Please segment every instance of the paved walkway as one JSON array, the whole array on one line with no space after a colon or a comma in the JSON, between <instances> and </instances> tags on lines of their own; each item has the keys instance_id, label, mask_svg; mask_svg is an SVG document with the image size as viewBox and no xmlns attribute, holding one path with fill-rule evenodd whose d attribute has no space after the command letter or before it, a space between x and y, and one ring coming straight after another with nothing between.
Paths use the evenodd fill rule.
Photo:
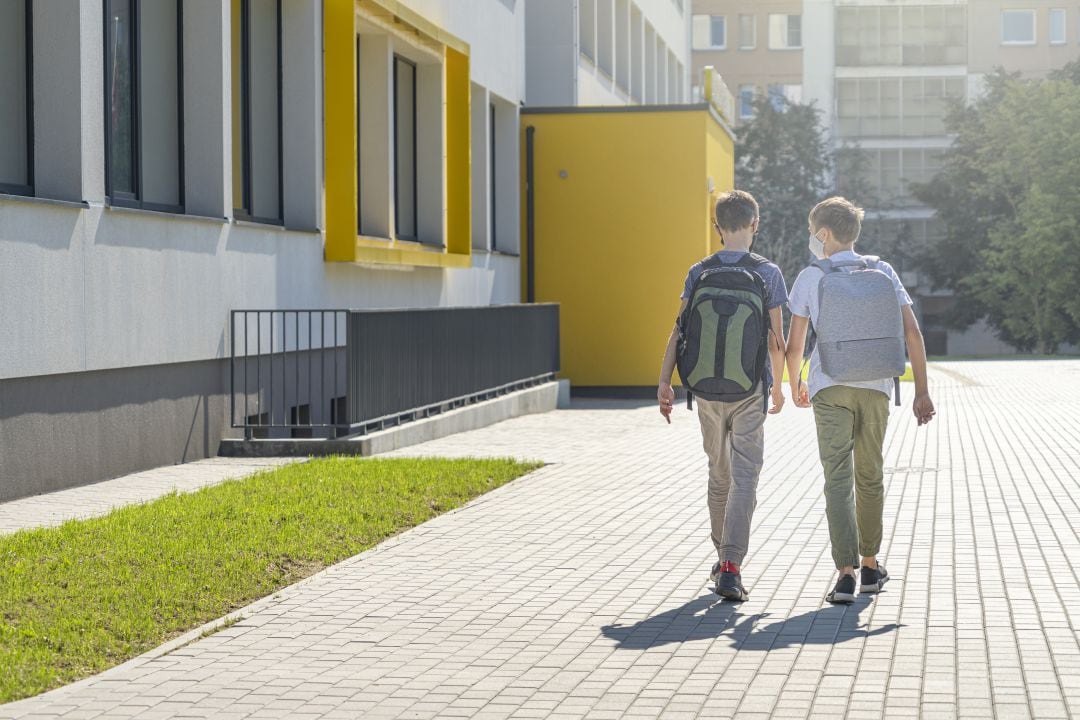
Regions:
<instances>
[{"instance_id":1,"label":"paved walkway","mask_svg":"<svg viewBox=\"0 0 1080 720\"><path fill-rule=\"evenodd\" d=\"M791 407L767 424L768 451L745 576L752 599L742 605L720 604L705 586L712 557L705 510L704 458L694 417L680 409L669 428L652 407L595 404L517 420L427 444L404 454L521 456L548 460L546 468L364 553L267 602L232 627L159 658L132 663L73 687L0 708L0 717L407 718L454 717L865 717L1080 718L1080 361L957 363L936 366L933 388L940 415L930 427L918 429L906 408L893 416L887 447L886 558L893 579L884 594L846 608L825 606L822 599L832 580L811 414Z\"/></svg>"},{"instance_id":2,"label":"paved walkway","mask_svg":"<svg viewBox=\"0 0 1080 720\"><path fill-rule=\"evenodd\" d=\"M286 458L279 459L213 458L185 464L163 467L89 485L20 499L0 504L0 534L37 527L58 525L67 520L105 515L116 507L149 501L172 492L190 492L231 479L243 477L258 471L298 461Z\"/></svg>"}]
</instances>

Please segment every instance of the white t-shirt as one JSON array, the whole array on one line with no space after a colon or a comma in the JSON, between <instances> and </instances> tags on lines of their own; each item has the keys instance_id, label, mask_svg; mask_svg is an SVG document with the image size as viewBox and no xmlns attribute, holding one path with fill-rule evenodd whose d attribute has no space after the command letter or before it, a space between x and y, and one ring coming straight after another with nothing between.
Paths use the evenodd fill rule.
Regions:
<instances>
[{"instance_id":1,"label":"white t-shirt","mask_svg":"<svg viewBox=\"0 0 1080 720\"><path fill-rule=\"evenodd\" d=\"M792 287L788 303L793 316L808 317L816 327L819 313L819 282L825 273L819 268L811 265L801 272ZM838 385L876 390L890 396L893 389L893 379L853 382L842 382L834 380L823 372L818 351L816 346L810 358L810 368L807 382L811 398L825 388ZM876 267L892 280L901 306L911 306L913 302L894 269L886 261L879 261ZM834 254L829 259L835 263L857 261L863 257L850 250ZM842 271L850 272L856 268L841 268Z\"/></svg>"}]
</instances>

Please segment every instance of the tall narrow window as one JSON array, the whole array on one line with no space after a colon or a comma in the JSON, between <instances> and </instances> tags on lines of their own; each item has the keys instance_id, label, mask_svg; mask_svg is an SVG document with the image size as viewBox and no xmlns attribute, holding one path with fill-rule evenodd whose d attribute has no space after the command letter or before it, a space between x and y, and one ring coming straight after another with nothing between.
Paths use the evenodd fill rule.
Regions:
<instances>
[{"instance_id":1,"label":"tall narrow window","mask_svg":"<svg viewBox=\"0 0 1080 720\"><path fill-rule=\"evenodd\" d=\"M802 30L801 15L793 14L769 14L769 48L781 50L798 49L802 47Z\"/></svg>"},{"instance_id":2,"label":"tall narrow window","mask_svg":"<svg viewBox=\"0 0 1080 720\"><path fill-rule=\"evenodd\" d=\"M363 217L364 211L361 199L363 195L361 191L361 184L363 175L360 171L360 142L361 138L360 117L360 98L362 91L360 76L360 36L356 35L356 42L356 235L364 235L364 222Z\"/></svg>"},{"instance_id":3,"label":"tall narrow window","mask_svg":"<svg viewBox=\"0 0 1080 720\"><path fill-rule=\"evenodd\" d=\"M0 74L0 192L16 194L33 194L32 71L32 5L30 0L0 0L0 68L5 68Z\"/></svg>"},{"instance_id":4,"label":"tall narrow window","mask_svg":"<svg viewBox=\"0 0 1080 720\"><path fill-rule=\"evenodd\" d=\"M696 50L725 49L727 32L725 16L700 14L692 16L692 48Z\"/></svg>"},{"instance_id":5,"label":"tall narrow window","mask_svg":"<svg viewBox=\"0 0 1080 720\"><path fill-rule=\"evenodd\" d=\"M172 212L183 212L182 55L182 0L105 0L106 164L106 190L112 204Z\"/></svg>"},{"instance_id":6,"label":"tall narrow window","mask_svg":"<svg viewBox=\"0 0 1080 720\"><path fill-rule=\"evenodd\" d=\"M726 48L726 18L723 16L712 16L710 27L710 40L712 48Z\"/></svg>"},{"instance_id":7,"label":"tall narrow window","mask_svg":"<svg viewBox=\"0 0 1080 720\"><path fill-rule=\"evenodd\" d=\"M1051 45L1062 45L1066 43L1067 9L1051 9L1049 12L1050 27L1049 32L1049 41Z\"/></svg>"},{"instance_id":8,"label":"tall narrow window","mask_svg":"<svg viewBox=\"0 0 1080 720\"><path fill-rule=\"evenodd\" d=\"M497 188L497 180L496 142L497 138L496 109L495 103L490 103L489 131L490 143L489 159L490 177L489 185L490 189L490 223L491 229L490 250L497 250L497 214L496 210Z\"/></svg>"},{"instance_id":9,"label":"tall narrow window","mask_svg":"<svg viewBox=\"0 0 1080 720\"><path fill-rule=\"evenodd\" d=\"M739 113L740 119L749 119L753 118L754 114L755 86L751 85L741 85L739 91Z\"/></svg>"},{"instance_id":10,"label":"tall narrow window","mask_svg":"<svg viewBox=\"0 0 1080 720\"><path fill-rule=\"evenodd\" d=\"M581 53L590 59L595 58L596 52L597 21L596 0L580 0L578 8L579 14L579 44Z\"/></svg>"},{"instance_id":11,"label":"tall narrow window","mask_svg":"<svg viewBox=\"0 0 1080 720\"><path fill-rule=\"evenodd\" d=\"M394 56L394 157L395 179L395 216L396 238L417 241L417 147L416 124L416 65L400 56Z\"/></svg>"},{"instance_id":12,"label":"tall narrow window","mask_svg":"<svg viewBox=\"0 0 1080 720\"><path fill-rule=\"evenodd\" d=\"M258 222L277 224L282 223L282 116L281 93L282 78L281 59L281 0L241 0L240 103L240 134L238 149L241 154L241 191L240 204L236 209L237 217Z\"/></svg>"},{"instance_id":13,"label":"tall narrow window","mask_svg":"<svg viewBox=\"0 0 1080 720\"><path fill-rule=\"evenodd\" d=\"M756 15L739 15L740 33L740 49L745 50L750 50L756 48Z\"/></svg>"}]
</instances>

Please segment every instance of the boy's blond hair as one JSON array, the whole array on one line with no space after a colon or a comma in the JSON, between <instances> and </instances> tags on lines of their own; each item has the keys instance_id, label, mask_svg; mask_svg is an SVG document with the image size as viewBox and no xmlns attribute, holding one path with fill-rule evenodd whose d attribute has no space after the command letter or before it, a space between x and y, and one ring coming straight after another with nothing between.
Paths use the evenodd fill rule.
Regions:
<instances>
[{"instance_id":1,"label":"boy's blond hair","mask_svg":"<svg viewBox=\"0 0 1080 720\"><path fill-rule=\"evenodd\" d=\"M858 238L860 234L862 221L865 214L863 210L847 199L842 197L834 197L823 201L814 207L810 213L809 219L812 226L817 229L827 228L832 232L834 239L842 244L853 244Z\"/></svg>"}]
</instances>

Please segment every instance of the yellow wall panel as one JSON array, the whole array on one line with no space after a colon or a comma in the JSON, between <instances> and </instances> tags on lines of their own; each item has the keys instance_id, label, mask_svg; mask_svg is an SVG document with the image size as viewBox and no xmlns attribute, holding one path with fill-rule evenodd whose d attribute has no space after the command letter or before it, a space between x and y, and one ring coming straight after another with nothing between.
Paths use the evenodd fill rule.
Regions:
<instances>
[{"instance_id":1,"label":"yellow wall panel","mask_svg":"<svg viewBox=\"0 0 1080 720\"><path fill-rule=\"evenodd\" d=\"M733 169L732 145L710 137L714 118L704 109L648 112L580 112L523 114L522 124L535 127L535 261L536 301L561 303L562 373L578 386L646 386L655 384L665 343L676 317L683 280L690 265L709 255L711 223L707 182L710 174L719 190L730 189Z\"/></svg>"},{"instance_id":2,"label":"yellow wall panel","mask_svg":"<svg viewBox=\"0 0 1080 720\"><path fill-rule=\"evenodd\" d=\"M471 109L471 93L469 56L448 47L445 51L446 116L447 235L446 244L448 253L469 256L471 252Z\"/></svg>"},{"instance_id":3,"label":"yellow wall panel","mask_svg":"<svg viewBox=\"0 0 1080 720\"><path fill-rule=\"evenodd\" d=\"M357 152L355 10L353 0L325 0L324 6L325 164L326 204L325 255L326 261L350 261L354 259L357 234L358 201L356 164Z\"/></svg>"}]
</instances>

